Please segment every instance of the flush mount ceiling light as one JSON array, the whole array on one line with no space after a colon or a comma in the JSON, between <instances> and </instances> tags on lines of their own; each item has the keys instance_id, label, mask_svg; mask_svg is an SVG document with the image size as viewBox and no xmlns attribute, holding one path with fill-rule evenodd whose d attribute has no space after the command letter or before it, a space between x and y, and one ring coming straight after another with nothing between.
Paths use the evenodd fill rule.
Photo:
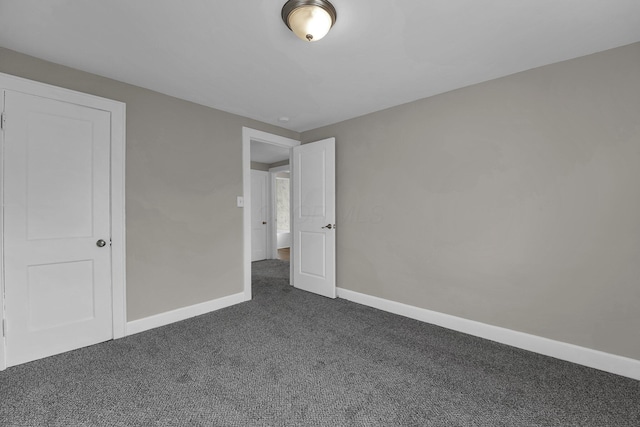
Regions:
<instances>
[{"instance_id":1,"label":"flush mount ceiling light","mask_svg":"<svg viewBox=\"0 0 640 427\"><path fill-rule=\"evenodd\" d=\"M282 7L282 19L291 31L298 37L303 40L311 42L319 40L325 36L334 24L337 16L334 6L329 2L325 0L290 0Z\"/></svg>"}]
</instances>

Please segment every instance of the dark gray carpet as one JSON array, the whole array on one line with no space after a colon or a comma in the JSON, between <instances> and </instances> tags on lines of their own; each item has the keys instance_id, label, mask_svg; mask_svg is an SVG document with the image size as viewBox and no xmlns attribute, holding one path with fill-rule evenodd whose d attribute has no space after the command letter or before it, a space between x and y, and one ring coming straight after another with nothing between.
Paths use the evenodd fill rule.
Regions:
<instances>
[{"instance_id":1,"label":"dark gray carpet","mask_svg":"<svg viewBox=\"0 0 640 427\"><path fill-rule=\"evenodd\" d=\"M379 311L342 300L329 300L287 286L288 263L276 260L254 263L254 301L136 335L0 371L0 426L14 426L394 426L640 426L640 382L541 356Z\"/></svg>"}]
</instances>

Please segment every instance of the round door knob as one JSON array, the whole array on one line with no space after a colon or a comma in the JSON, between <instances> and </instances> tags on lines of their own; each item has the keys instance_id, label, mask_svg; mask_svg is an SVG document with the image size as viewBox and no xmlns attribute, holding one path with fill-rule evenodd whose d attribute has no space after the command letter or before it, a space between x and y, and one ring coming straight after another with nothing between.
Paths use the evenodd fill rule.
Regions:
<instances>
[{"instance_id":1,"label":"round door knob","mask_svg":"<svg viewBox=\"0 0 640 427\"><path fill-rule=\"evenodd\" d=\"M104 247L106 244L105 240L100 239L100 241L99 239L96 243L96 245L99 247Z\"/></svg>"}]
</instances>

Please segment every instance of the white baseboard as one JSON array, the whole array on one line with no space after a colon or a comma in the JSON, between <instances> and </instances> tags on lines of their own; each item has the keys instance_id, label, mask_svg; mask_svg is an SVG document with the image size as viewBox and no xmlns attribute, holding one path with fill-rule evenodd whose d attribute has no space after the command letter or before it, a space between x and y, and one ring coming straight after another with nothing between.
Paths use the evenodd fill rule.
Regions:
<instances>
[{"instance_id":1,"label":"white baseboard","mask_svg":"<svg viewBox=\"0 0 640 427\"><path fill-rule=\"evenodd\" d=\"M344 289L337 288L337 297L385 311L486 339L574 363L623 376L638 380L640 380L640 361L571 344L470 320L392 301Z\"/></svg>"},{"instance_id":2,"label":"white baseboard","mask_svg":"<svg viewBox=\"0 0 640 427\"><path fill-rule=\"evenodd\" d=\"M182 308L140 319L126 323L126 336L131 335L155 328L163 326L224 308L246 301L244 292Z\"/></svg>"}]
</instances>

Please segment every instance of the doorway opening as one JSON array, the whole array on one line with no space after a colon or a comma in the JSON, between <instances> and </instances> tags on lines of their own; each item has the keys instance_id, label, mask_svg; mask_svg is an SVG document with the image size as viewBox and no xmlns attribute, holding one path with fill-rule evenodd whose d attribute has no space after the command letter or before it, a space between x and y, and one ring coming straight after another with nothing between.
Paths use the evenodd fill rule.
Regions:
<instances>
[{"instance_id":1,"label":"doorway opening","mask_svg":"<svg viewBox=\"0 0 640 427\"><path fill-rule=\"evenodd\" d=\"M300 145L299 141L248 128L243 128L243 177L244 211L244 291L246 300L252 299L252 270L261 271L272 271L276 265L279 276L288 271L287 283L293 285L291 270L291 213L289 195L291 191L290 175L292 147ZM285 254L287 248L290 254Z\"/></svg>"},{"instance_id":2,"label":"doorway opening","mask_svg":"<svg viewBox=\"0 0 640 427\"><path fill-rule=\"evenodd\" d=\"M272 258L289 262L292 242L291 223L291 193L290 164L277 167L270 168L271 187L273 190L271 196L273 218L275 219L275 225L272 244Z\"/></svg>"}]
</instances>

